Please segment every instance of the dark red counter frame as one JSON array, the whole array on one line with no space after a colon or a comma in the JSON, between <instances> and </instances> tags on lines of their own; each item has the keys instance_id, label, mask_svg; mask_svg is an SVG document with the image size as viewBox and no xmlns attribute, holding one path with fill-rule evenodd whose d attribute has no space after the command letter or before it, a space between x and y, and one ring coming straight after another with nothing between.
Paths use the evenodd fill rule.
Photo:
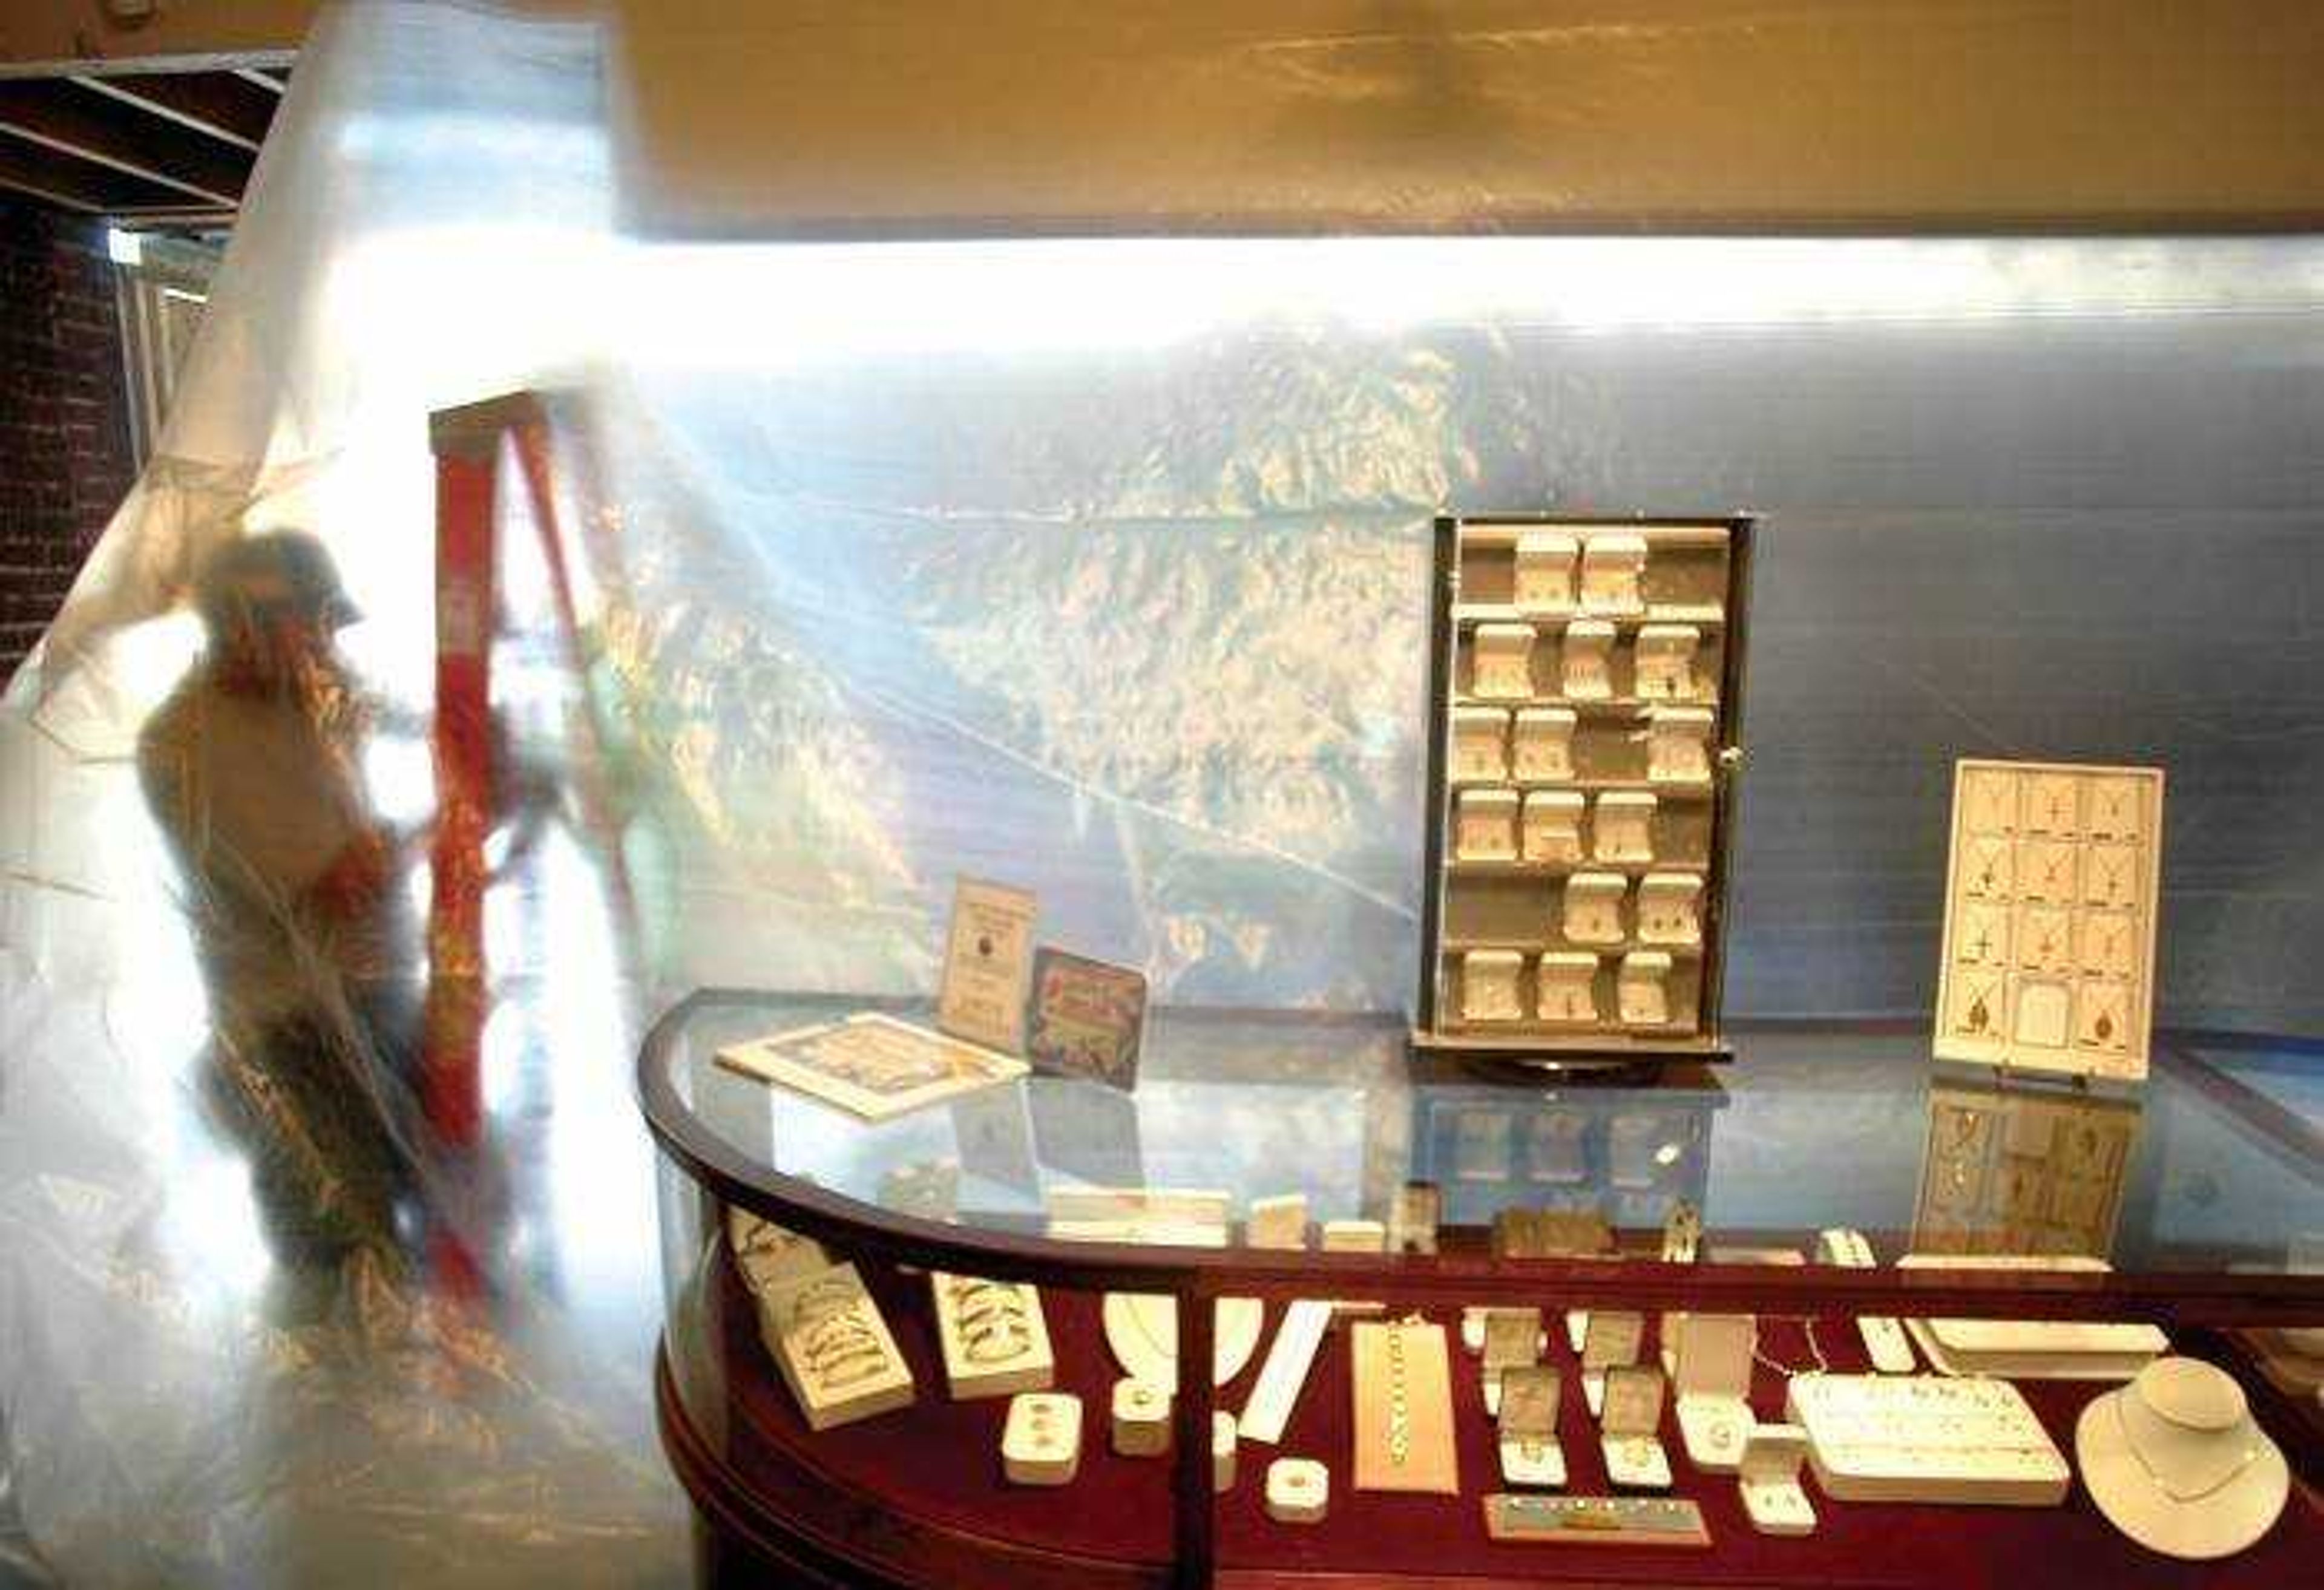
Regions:
<instances>
[{"instance_id":1,"label":"dark red counter frame","mask_svg":"<svg viewBox=\"0 0 2324 1590\"><path fill-rule=\"evenodd\" d=\"M859 1256L1085 1291L1167 1292L1178 1300L1183 1361L1205 1363L1213 1352L1210 1300L1233 1295L1282 1301L1317 1295L1357 1296L1442 1308L1554 1295L1565 1306L1794 1315L1931 1315L1972 1318L2150 1321L2172 1330L2312 1323L2324 1319L2324 1276L2167 1273L1848 1270L1821 1266L1665 1265L1642 1253L1605 1260L1494 1260L1475 1231L1450 1230L1437 1256L1189 1249L1074 1242L942 1224L864 1203L783 1174L740 1152L701 1124L672 1089L662 1058L675 1034L704 1006L754 1003L767 996L739 989L698 989L663 1014L641 1044L636 1080L645 1122L662 1150L713 1196ZM1347 1575L1217 1573L1208 1451L1214 1393L1199 1374L1175 1401L1173 1449L1176 1583L1358 1587ZM813 1583L824 1571L807 1537L785 1546L742 1524L716 1466L688 1432L664 1367L659 1379L665 1443L685 1484L709 1521L739 1532L770 1560ZM2279 1407L2267 1422L2293 1444L2295 1469L2313 1473L2321 1446L2313 1417L2286 1419ZM1721 1231L1720 1239L1805 1245L1813 1234Z\"/></svg>"}]
</instances>

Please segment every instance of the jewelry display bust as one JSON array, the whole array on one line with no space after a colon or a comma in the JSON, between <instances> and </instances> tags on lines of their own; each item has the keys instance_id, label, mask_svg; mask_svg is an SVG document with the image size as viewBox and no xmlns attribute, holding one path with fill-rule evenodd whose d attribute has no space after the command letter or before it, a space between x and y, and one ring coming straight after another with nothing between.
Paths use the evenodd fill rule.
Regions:
<instances>
[{"instance_id":1,"label":"jewelry display bust","mask_svg":"<svg viewBox=\"0 0 2324 1590\"><path fill-rule=\"evenodd\" d=\"M2224 1372L2194 1359L2165 1356L2151 1364L2123 1389L2089 1403L2076 1426L2076 1456L2086 1487L2103 1515L2128 1538L2161 1554L2188 1560L2209 1560L2241 1551L2264 1534L2283 1508L2289 1490L2288 1468L2282 1452L2252 1419L2243 1389Z\"/></svg>"}]
</instances>

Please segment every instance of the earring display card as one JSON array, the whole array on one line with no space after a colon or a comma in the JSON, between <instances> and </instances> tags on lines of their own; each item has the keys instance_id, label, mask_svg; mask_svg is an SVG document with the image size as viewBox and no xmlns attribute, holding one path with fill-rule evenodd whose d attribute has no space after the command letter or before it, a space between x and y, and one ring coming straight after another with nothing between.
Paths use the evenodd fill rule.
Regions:
<instances>
[{"instance_id":1,"label":"earring display card","mask_svg":"<svg viewBox=\"0 0 2324 1590\"><path fill-rule=\"evenodd\" d=\"M2162 769L1966 760L1957 763L1934 1051L1936 1057L2020 1070L2135 1080L2146 1076L2152 1019L2164 777Z\"/></svg>"},{"instance_id":2,"label":"earring display card","mask_svg":"<svg viewBox=\"0 0 2324 1590\"><path fill-rule=\"evenodd\" d=\"M1447 519L1438 520L1422 994L1416 1043L1566 1063L1723 1053L1718 1025L1729 835L1731 827L1751 520L1739 519L1623 522Z\"/></svg>"}]
</instances>

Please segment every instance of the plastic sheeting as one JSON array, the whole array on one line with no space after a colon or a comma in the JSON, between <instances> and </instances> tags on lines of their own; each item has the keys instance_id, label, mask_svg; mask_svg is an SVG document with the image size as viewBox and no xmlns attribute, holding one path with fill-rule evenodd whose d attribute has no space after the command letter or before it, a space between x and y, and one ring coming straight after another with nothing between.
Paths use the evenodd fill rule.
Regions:
<instances>
[{"instance_id":1,"label":"plastic sheeting","mask_svg":"<svg viewBox=\"0 0 2324 1590\"><path fill-rule=\"evenodd\" d=\"M1757 1015L1920 1011L1929 997L1950 758L1969 752L2158 760L2172 767L2165 1014L2179 1020L2313 1030L2324 1019L2319 828L2324 244L2314 241L1305 240L784 247L656 245L616 236L597 32L445 5L333 12L299 70L162 446L0 720L5 1073L0 1073L0 1362L13 1493L31 1540L71 1583L244 1584L429 1573L463 1583L644 1582L681 1573L681 1509L650 1446L646 1374L659 1303L648 1157L629 1098L630 1037L658 998L699 981L866 990L925 988L954 875L971 870L1038 888L1046 937L1145 966L1169 1000L1379 1008L1407 1003L1416 972L1426 524L1435 510L1767 513L1757 584L1730 1009ZM559 505L578 553L585 666L567 666L521 503L508 504L497 711L521 766L491 850L485 1152L448 1154L410 1126L409 1060L302 929L268 974L309 1034L294 1062L222 1025L200 877L155 823L139 774L156 712L207 667L191 597L220 546L272 528L316 531L366 618L341 635L330 698L362 702L337 800L401 841L425 832L433 627L429 410L525 385L557 391ZM314 1112L271 1078L320 1065L331 1105L393 1149L383 1197L327 1151L286 1182L271 1167ZM475 1309L433 1285L423 1234L465 1244L488 1283ZM388 1231L286 1231L285 1210L385 1208ZM316 781L280 778L283 823L310 819ZM381 874L418 907L426 879L409 866ZM221 1067L262 1108L220 1109Z\"/></svg>"}]
</instances>

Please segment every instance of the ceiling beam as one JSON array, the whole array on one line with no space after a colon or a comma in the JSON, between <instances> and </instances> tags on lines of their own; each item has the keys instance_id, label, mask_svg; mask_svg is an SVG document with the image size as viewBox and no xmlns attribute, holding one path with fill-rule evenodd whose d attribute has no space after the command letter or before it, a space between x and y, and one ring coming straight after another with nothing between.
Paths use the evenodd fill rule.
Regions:
<instances>
[{"instance_id":1,"label":"ceiling beam","mask_svg":"<svg viewBox=\"0 0 2324 1590\"><path fill-rule=\"evenodd\" d=\"M0 81L0 131L77 160L93 162L219 205L238 205L253 162L244 154L213 143L170 137L168 128L138 111L68 82Z\"/></svg>"},{"instance_id":2,"label":"ceiling beam","mask_svg":"<svg viewBox=\"0 0 2324 1590\"><path fill-rule=\"evenodd\" d=\"M287 71L253 67L237 68L234 75L239 78L279 97L287 90Z\"/></svg>"},{"instance_id":3,"label":"ceiling beam","mask_svg":"<svg viewBox=\"0 0 2324 1590\"><path fill-rule=\"evenodd\" d=\"M91 215L119 215L151 209L187 208L186 196L106 167L62 157L14 138L0 137L0 188L36 198L61 208Z\"/></svg>"},{"instance_id":4,"label":"ceiling beam","mask_svg":"<svg viewBox=\"0 0 2324 1590\"><path fill-rule=\"evenodd\" d=\"M88 90L119 100L247 151L259 150L280 103L279 97L234 74L166 74L77 76L71 80Z\"/></svg>"},{"instance_id":5,"label":"ceiling beam","mask_svg":"<svg viewBox=\"0 0 2324 1590\"><path fill-rule=\"evenodd\" d=\"M195 73L234 73L248 68L275 77L285 76L297 53L292 50L140 55L117 58L78 55L42 59L5 59L5 39L0 37L0 80L87 76L171 75Z\"/></svg>"}]
</instances>

